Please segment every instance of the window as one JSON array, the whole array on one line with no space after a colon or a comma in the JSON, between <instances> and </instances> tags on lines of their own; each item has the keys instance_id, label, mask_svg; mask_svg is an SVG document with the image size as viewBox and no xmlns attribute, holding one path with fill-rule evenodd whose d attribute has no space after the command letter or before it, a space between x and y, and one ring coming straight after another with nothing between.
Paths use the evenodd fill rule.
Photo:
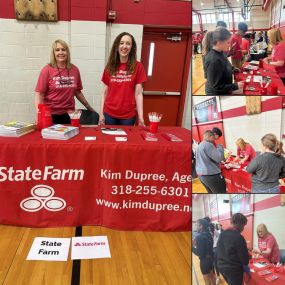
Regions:
<instances>
[{"instance_id":1,"label":"window","mask_svg":"<svg viewBox=\"0 0 285 285\"><path fill-rule=\"evenodd\" d=\"M199 22L197 14L192 14L192 20L193 24L199 24Z\"/></svg>"}]
</instances>

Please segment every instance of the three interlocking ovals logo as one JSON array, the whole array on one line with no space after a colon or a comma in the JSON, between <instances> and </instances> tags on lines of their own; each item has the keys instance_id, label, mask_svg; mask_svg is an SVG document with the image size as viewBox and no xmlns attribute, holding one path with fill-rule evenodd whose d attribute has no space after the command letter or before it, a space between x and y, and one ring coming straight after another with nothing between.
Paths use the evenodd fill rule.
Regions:
<instances>
[{"instance_id":1,"label":"three interlocking ovals logo","mask_svg":"<svg viewBox=\"0 0 285 285\"><path fill-rule=\"evenodd\" d=\"M31 193L32 197L27 198L21 201L20 206L24 211L32 212L36 212L44 208L49 211L59 211L65 208L66 207L66 203L63 199L58 197L54 197L55 192L53 188L49 186L45 185L37 185L31 189Z\"/></svg>"}]
</instances>

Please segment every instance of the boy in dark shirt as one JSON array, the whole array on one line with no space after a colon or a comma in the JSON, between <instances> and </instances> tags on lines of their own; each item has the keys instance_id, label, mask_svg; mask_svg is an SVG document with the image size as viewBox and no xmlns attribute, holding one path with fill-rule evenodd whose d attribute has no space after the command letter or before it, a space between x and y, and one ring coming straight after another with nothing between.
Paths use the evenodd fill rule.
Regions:
<instances>
[{"instance_id":1,"label":"boy in dark shirt","mask_svg":"<svg viewBox=\"0 0 285 285\"><path fill-rule=\"evenodd\" d=\"M237 213L232 216L231 222L232 226L221 233L217 245L217 264L220 272L224 277L228 285L243 285L243 276L245 272L247 278L249 278L250 271L248 266L249 260L249 256L245 239L241 234L244 228L247 223L247 219L242 213Z\"/></svg>"}]
</instances>

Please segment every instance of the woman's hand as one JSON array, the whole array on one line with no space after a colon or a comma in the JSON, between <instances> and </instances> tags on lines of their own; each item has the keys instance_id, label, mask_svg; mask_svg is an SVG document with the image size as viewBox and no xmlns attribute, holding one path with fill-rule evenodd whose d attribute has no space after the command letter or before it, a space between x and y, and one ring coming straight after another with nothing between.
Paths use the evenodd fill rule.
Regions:
<instances>
[{"instance_id":1,"label":"woman's hand","mask_svg":"<svg viewBox=\"0 0 285 285\"><path fill-rule=\"evenodd\" d=\"M142 118L138 118L138 125L141 126L145 126L144 119Z\"/></svg>"},{"instance_id":2,"label":"woman's hand","mask_svg":"<svg viewBox=\"0 0 285 285\"><path fill-rule=\"evenodd\" d=\"M105 118L103 114L100 114L99 117L99 125L104 125L105 123Z\"/></svg>"}]
</instances>

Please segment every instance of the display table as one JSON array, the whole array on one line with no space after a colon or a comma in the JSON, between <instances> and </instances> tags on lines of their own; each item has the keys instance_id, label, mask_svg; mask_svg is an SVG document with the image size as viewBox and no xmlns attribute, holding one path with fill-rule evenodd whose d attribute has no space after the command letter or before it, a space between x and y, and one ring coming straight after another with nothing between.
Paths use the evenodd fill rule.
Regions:
<instances>
[{"instance_id":1,"label":"display table","mask_svg":"<svg viewBox=\"0 0 285 285\"><path fill-rule=\"evenodd\" d=\"M242 68L242 72L238 74L236 78L236 82L243 81L244 81L249 77L247 76L251 76L250 82L245 82L244 89L244 95L283 95L285 94L285 86L273 67L268 65L264 64L264 68L258 68L258 70L254 73L256 74L251 74L251 72L246 72L245 69L249 64L247 61L246 63L244 63ZM256 82L253 82L254 75L257 76L261 76L270 78L271 82L272 85L277 87L277 94L274 91L270 86L267 89L267 90L266 94L262 94L262 89L260 83ZM254 90L250 89L254 88Z\"/></svg>"},{"instance_id":2,"label":"display table","mask_svg":"<svg viewBox=\"0 0 285 285\"><path fill-rule=\"evenodd\" d=\"M224 177L226 182L227 192L230 193L250 193L251 191L251 174L246 172L246 170L242 169L226 169L223 165L222 167L222 174ZM285 193L285 186L280 186L280 193Z\"/></svg>"},{"instance_id":3,"label":"display table","mask_svg":"<svg viewBox=\"0 0 285 285\"><path fill-rule=\"evenodd\" d=\"M262 262L266 262L266 260L264 259L260 259L256 260L251 260L250 266L251 270L251 279L245 284L248 285L267 285L273 283L271 284L280 285L285 284L285 268L281 268L282 273L278 272L273 272L276 271L276 270L273 265L268 263L268 265L264 267L260 268L256 267L254 263ZM280 277L272 282L267 281L265 278L270 277L273 275ZM261 276L257 273L265 270L267 270L271 272L270 274L262 276Z\"/></svg>"},{"instance_id":4,"label":"display table","mask_svg":"<svg viewBox=\"0 0 285 285\"><path fill-rule=\"evenodd\" d=\"M42 139L40 132L36 131L19 138L0 138L0 224L35 227L75 226L86 225L99 225L122 230L181 231L190 230L191 220L191 172L190 131L182 128L174 127L160 127L157 134L158 142L145 142L141 135L144 131L142 127L123 127L127 133L128 142L115 142L115 136L102 134L100 127L91 128L80 128L80 134L66 141ZM161 135L166 132L171 133L181 138L182 142L170 142ZM95 136L97 140L85 140L85 136Z\"/></svg>"}]
</instances>

